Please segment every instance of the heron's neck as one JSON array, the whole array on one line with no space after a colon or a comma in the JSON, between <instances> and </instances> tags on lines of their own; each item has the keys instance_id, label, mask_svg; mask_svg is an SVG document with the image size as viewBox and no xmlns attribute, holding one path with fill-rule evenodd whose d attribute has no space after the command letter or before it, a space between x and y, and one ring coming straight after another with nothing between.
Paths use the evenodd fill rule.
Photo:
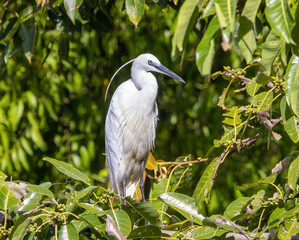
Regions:
<instances>
[{"instance_id":1,"label":"heron's neck","mask_svg":"<svg viewBox=\"0 0 299 240\"><path fill-rule=\"evenodd\" d=\"M157 95L158 87L157 81L155 77L152 73L142 70L134 69L131 74L132 80L135 86L138 90L143 92L143 94L149 95L146 97L150 97L152 96L155 101Z\"/></svg>"}]
</instances>

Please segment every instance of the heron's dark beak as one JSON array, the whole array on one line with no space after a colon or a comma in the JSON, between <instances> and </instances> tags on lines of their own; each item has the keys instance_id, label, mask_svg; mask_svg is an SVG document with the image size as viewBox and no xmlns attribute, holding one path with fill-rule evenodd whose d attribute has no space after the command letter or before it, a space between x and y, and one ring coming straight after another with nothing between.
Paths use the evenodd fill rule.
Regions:
<instances>
[{"instance_id":1,"label":"heron's dark beak","mask_svg":"<svg viewBox=\"0 0 299 240\"><path fill-rule=\"evenodd\" d=\"M158 70L156 71L166 75L179 81L183 83L185 83L185 81L180 77L176 74L161 64L155 63L153 61L152 66L153 66Z\"/></svg>"}]
</instances>

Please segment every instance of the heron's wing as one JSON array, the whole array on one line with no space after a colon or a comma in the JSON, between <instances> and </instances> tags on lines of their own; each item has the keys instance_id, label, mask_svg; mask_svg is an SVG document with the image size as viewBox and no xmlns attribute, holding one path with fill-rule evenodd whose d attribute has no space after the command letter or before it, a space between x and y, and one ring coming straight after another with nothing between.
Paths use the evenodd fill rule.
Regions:
<instances>
[{"instance_id":1,"label":"heron's wing","mask_svg":"<svg viewBox=\"0 0 299 240\"><path fill-rule=\"evenodd\" d=\"M152 109L147 108L150 106L143 104L144 99L143 99L131 80L128 80L120 85L115 92L112 98L107 115L106 120L105 132L106 152L107 157L106 160L109 173L110 182L113 189L116 193L121 194L121 181L125 176L127 187L132 183L132 189L135 189L140 175L139 171L135 171L142 162L147 160L147 157L152 148L154 147L155 133L158 111L156 102L152 105Z\"/></svg>"},{"instance_id":2,"label":"heron's wing","mask_svg":"<svg viewBox=\"0 0 299 240\"><path fill-rule=\"evenodd\" d=\"M130 91L132 91L132 81L126 81L119 86L113 95L108 111L106 118L105 129L105 142L106 160L106 164L109 170L109 177L110 183L112 188L116 193L121 194L120 189L120 183L124 174L119 172L122 159L123 155L123 134L125 121L126 101L126 96L130 96Z\"/></svg>"},{"instance_id":3,"label":"heron's wing","mask_svg":"<svg viewBox=\"0 0 299 240\"><path fill-rule=\"evenodd\" d=\"M120 194L119 189L119 181L117 177L117 171L119 168L119 166L122 154L121 135L120 131L119 131L121 124L119 120L118 114L118 110L114 108L113 99L112 101L108 111L106 118L105 129L105 142L106 160L106 164L109 170L109 178L112 189L117 193Z\"/></svg>"}]
</instances>

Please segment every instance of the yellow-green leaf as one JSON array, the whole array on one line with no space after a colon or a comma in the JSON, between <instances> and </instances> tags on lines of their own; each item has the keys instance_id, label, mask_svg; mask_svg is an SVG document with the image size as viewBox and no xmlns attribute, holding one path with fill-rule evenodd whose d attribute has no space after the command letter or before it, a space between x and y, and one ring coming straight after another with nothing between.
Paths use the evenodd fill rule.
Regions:
<instances>
[{"instance_id":1,"label":"yellow-green leaf","mask_svg":"<svg viewBox=\"0 0 299 240\"><path fill-rule=\"evenodd\" d=\"M200 179L197 185L193 194L193 198L194 198L198 207L198 213L202 212L202 208L204 207L204 202L209 202L210 197L210 193L214 182L214 178L216 174L219 165L220 159L218 158L212 161L205 170Z\"/></svg>"},{"instance_id":2,"label":"yellow-green leaf","mask_svg":"<svg viewBox=\"0 0 299 240\"><path fill-rule=\"evenodd\" d=\"M273 98L273 94L272 90L267 91L269 92L263 92L259 94L252 97L251 96L250 102L256 107L255 111L258 112L266 108L271 106L272 104Z\"/></svg>"},{"instance_id":3,"label":"yellow-green leaf","mask_svg":"<svg viewBox=\"0 0 299 240\"><path fill-rule=\"evenodd\" d=\"M64 0L64 6L66 10L67 14L72 22L75 23L75 19L79 16L79 8L83 1L84 0Z\"/></svg>"},{"instance_id":4,"label":"yellow-green leaf","mask_svg":"<svg viewBox=\"0 0 299 240\"><path fill-rule=\"evenodd\" d=\"M151 152L150 152L146 165L146 166L145 168L149 170L157 170L157 166L158 168L156 160L152 154Z\"/></svg>"},{"instance_id":5,"label":"yellow-green leaf","mask_svg":"<svg viewBox=\"0 0 299 240\"><path fill-rule=\"evenodd\" d=\"M265 14L268 21L272 29L281 37L288 43L293 43L293 41L291 37L291 34L294 22L290 13L288 5L288 1L282 0L267 0L266 3Z\"/></svg>"},{"instance_id":6,"label":"yellow-green leaf","mask_svg":"<svg viewBox=\"0 0 299 240\"><path fill-rule=\"evenodd\" d=\"M296 191L296 188L299 176L299 156L297 156L297 158L290 164L288 172L288 179L290 187L293 191Z\"/></svg>"},{"instance_id":7,"label":"yellow-green leaf","mask_svg":"<svg viewBox=\"0 0 299 240\"><path fill-rule=\"evenodd\" d=\"M295 114L299 117L299 56L298 56L294 54L291 58L288 65L286 75L286 89L285 87L286 99L288 103L288 104Z\"/></svg>"},{"instance_id":8,"label":"yellow-green leaf","mask_svg":"<svg viewBox=\"0 0 299 240\"><path fill-rule=\"evenodd\" d=\"M142 18L142 17L144 13L145 7L145 0L126 0L126 10L130 20L133 24L137 27L137 26Z\"/></svg>"},{"instance_id":9,"label":"yellow-green leaf","mask_svg":"<svg viewBox=\"0 0 299 240\"><path fill-rule=\"evenodd\" d=\"M281 40L279 36L272 30L267 37L262 50L262 59L261 61L266 70L266 72L270 75L272 67L273 62L281 46L280 42Z\"/></svg>"},{"instance_id":10,"label":"yellow-green leaf","mask_svg":"<svg viewBox=\"0 0 299 240\"><path fill-rule=\"evenodd\" d=\"M299 141L299 125L298 125L295 117L294 116L290 118L285 122L284 123L284 127L287 133L293 142L296 143Z\"/></svg>"},{"instance_id":11,"label":"yellow-green leaf","mask_svg":"<svg viewBox=\"0 0 299 240\"><path fill-rule=\"evenodd\" d=\"M190 32L203 5L204 1L205 0L186 0L181 7L178 16L177 26L176 26L173 38L172 45L172 54L170 55L174 56L176 48L178 48L180 52L181 51L182 51L186 40L188 37Z\"/></svg>"}]
</instances>

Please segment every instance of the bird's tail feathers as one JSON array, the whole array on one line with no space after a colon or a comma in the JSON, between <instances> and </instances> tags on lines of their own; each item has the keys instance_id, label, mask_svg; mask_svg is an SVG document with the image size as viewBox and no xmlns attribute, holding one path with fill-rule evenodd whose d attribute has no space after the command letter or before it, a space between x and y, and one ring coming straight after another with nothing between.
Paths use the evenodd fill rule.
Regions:
<instances>
[{"instance_id":1,"label":"bird's tail feathers","mask_svg":"<svg viewBox=\"0 0 299 240\"><path fill-rule=\"evenodd\" d=\"M137 183L133 183L129 184L126 188L126 196L131 196L131 198L133 198L135 193L138 182Z\"/></svg>"}]
</instances>

